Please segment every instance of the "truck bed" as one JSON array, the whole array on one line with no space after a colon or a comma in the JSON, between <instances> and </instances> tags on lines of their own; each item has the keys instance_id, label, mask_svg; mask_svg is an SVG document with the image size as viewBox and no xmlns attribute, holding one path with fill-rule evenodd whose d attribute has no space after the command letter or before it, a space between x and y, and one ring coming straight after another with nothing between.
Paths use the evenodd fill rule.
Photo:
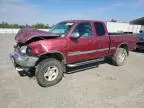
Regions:
<instances>
[{"instance_id":1,"label":"truck bed","mask_svg":"<svg viewBox=\"0 0 144 108\"><path fill-rule=\"evenodd\" d=\"M136 46L137 45L133 43L136 43L136 35L132 34L118 33L117 34L113 34L109 35L110 37L110 47L113 47L117 46L117 47L122 44L128 44L129 46L129 50L134 50Z\"/></svg>"}]
</instances>

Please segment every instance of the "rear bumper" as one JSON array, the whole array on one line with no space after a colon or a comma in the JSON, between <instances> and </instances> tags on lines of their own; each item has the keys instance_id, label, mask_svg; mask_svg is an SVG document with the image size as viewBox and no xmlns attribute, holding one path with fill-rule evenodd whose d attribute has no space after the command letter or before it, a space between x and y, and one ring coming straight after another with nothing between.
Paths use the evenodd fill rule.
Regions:
<instances>
[{"instance_id":1,"label":"rear bumper","mask_svg":"<svg viewBox=\"0 0 144 108\"><path fill-rule=\"evenodd\" d=\"M38 61L38 57L28 56L30 55L20 53L20 52L15 51L13 54L10 54L10 58L15 67L26 68L34 67L37 61Z\"/></svg>"}]
</instances>

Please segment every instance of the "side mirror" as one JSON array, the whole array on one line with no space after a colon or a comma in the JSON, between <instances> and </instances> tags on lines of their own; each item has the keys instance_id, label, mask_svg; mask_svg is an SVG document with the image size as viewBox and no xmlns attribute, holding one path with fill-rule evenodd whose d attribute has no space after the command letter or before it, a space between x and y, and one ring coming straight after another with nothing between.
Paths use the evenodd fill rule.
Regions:
<instances>
[{"instance_id":1,"label":"side mirror","mask_svg":"<svg viewBox=\"0 0 144 108\"><path fill-rule=\"evenodd\" d=\"M80 34L76 32L74 33L72 33L71 38L74 39L78 39L80 36Z\"/></svg>"}]
</instances>

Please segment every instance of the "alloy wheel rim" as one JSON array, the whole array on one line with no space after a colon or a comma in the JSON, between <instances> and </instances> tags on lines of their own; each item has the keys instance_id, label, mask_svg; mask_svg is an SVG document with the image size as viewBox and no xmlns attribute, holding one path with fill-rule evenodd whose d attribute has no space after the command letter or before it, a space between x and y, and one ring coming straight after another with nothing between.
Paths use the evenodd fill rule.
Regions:
<instances>
[{"instance_id":1,"label":"alloy wheel rim","mask_svg":"<svg viewBox=\"0 0 144 108\"><path fill-rule=\"evenodd\" d=\"M46 81L52 81L56 79L59 73L59 71L57 67L55 66L51 66L47 67L45 74L44 72L44 77Z\"/></svg>"},{"instance_id":2,"label":"alloy wheel rim","mask_svg":"<svg viewBox=\"0 0 144 108\"><path fill-rule=\"evenodd\" d=\"M125 59L126 55L123 51L118 57L120 62L123 62Z\"/></svg>"}]
</instances>

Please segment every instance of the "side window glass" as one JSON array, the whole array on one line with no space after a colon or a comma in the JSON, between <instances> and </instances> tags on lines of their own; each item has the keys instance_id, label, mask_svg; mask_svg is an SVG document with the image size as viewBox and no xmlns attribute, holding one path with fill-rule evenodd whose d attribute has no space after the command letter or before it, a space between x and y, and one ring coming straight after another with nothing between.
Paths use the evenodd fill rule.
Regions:
<instances>
[{"instance_id":1,"label":"side window glass","mask_svg":"<svg viewBox=\"0 0 144 108\"><path fill-rule=\"evenodd\" d=\"M99 22L95 22L94 24L97 36L104 36L105 34L105 29L103 24Z\"/></svg>"},{"instance_id":2,"label":"side window glass","mask_svg":"<svg viewBox=\"0 0 144 108\"><path fill-rule=\"evenodd\" d=\"M75 29L73 33L77 33L82 37L91 37L92 35L92 28L90 23L80 23Z\"/></svg>"}]
</instances>

